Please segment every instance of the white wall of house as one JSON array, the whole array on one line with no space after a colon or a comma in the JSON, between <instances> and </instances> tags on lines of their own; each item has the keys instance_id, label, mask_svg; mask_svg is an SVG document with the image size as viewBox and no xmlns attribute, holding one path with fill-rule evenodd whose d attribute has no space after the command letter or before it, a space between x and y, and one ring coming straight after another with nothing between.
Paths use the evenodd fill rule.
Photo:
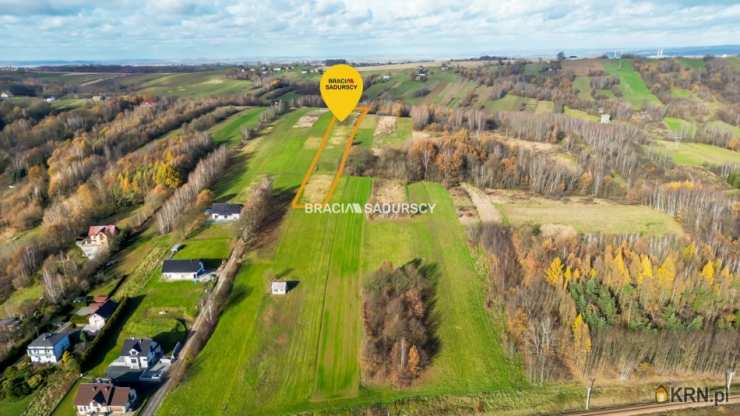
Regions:
<instances>
[{"instance_id":1,"label":"white wall of house","mask_svg":"<svg viewBox=\"0 0 740 416\"><path fill-rule=\"evenodd\" d=\"M232 221L239 220L240 216L240 214L236 214L224 215L212 213L211 215L210 213L210 219L214 221Z\"/></svg>"},{"instance_id":2,"label":"white wall of house","mask_svg":"<svg viewBox=\"0 0 740 416\"><path fill-rule=\"evenodd\" d=\"M95 314L93 314L89 316L88 321L89 325L85 328L88 328L95 332L100 331L103 327L105 325L106 321L102 316Z\"/></svg>"},{"instance_id":3,"label":"white wall of house","mask_svg":"<svg viewBox=\"0 0 740 416\"><path fill-rule=\"evenodd\" d=\"M41 347L29 346L27 349L27 354L33 363L52 363L56 364L60 361L63 354L70 346L70 342L68 337L63 337L57 344L52 347Z\"/></svg>"},{"instance_id":4,"label":"white wall of house","mask_svg":"<svg viewBox=\"0 0 740 416\"><path fill-rule=\"evenodd\" d=\"M198 276L198 273L163 273L163 276L168 280L196 280Z\"/></svg>"}]
</instances>

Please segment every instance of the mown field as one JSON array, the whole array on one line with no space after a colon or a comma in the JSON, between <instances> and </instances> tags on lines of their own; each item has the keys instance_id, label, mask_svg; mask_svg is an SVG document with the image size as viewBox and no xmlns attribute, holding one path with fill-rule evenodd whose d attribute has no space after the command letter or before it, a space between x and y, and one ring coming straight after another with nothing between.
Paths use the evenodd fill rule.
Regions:
<instances>
[{"instance_id":1,"label":"mown field","mask_svg":"<svg viewBox=\"0 0 740 416\"><path fill-rule=\"evenodd\" d=\"M679 165L693 166L735 164L740 164L740 153L727 149L716 146L700 143L679 142L667 141L657 141L649 147L657 152L670 156L673 162Z\"/></svg>"},{"instance_id":2,"label":"mown field","mask_svg":"<svg viewBox=\"0 0 740 416\"><path fill-rule=\"evenodd\" d=\"M238 275L229 304L207 346L195 361L187 379L169 395L159 413L163 415L275 413L354 405L418 395L483 391L524 385L523 378L517 366L505 358L499 344L500 328L494 316L484 308L486 280L476 269L476 261L468 249L465 233L456 218L454 208L446 190L439 184L419 183L408 188L409 197L414 201L437 203L435 214L402 221L368 222L364 216L355 214L311 214L292 209L282 224L276 241L252 254ZM388 259L398 265L419 257L439 270L437 310L440 318L439 334L443 348L418 386L402 393L386 386L365 385L360 381L361 315L361 287L364 276ZM293 189L302 178L293 174L296 167L306 168L315 148L295 145L317 136L329 120L322 115L310 129L290 128L305 110L284 117L263 140L256 151L247 176L269 173L280 178L276 183L280 189ZM371 178L351 177L342 179L334 201L363 203L371 195ZM268 281L276 277L297 283L285 298L268 296ZM371 145L373 121L363 125L361 144ZM276 151L283 148L285 158L270 164L261 155L278 156Z\"/></svg>"},{"instance_id":3,"label":"mown field","mask_svg":"<svg viewBox=\"0 0 740 416\"><path fill-rule=\"evenodd\" d=\"M179 96L196 98L201 97L231 95L243 94L253 85L250 81L227 79L221 71L208 71L204 72L165 74L149 74L129 77L124 83L136 86L140 94Z\"/></svg>"},{"instance_id":4,"label":"mown field","mask_svg":"<svg viewBox=\"0 0 740 416\"><path fill-rule=\"evenodd\" d=\"M515 191L497 190L489 197L503 217L504 222L515 225L527 224L532 225L558 224L568 226L581 233L595 233L618 234L634 233L650 236L668 234L683 235L682 227L670 216L643 205L624 205L601 199L593 199L577 197L566 198L561 200L547 199Z\"/></svg>"},{"instance_id":5,"label":"mown field","mask_svg":"<svg viewBox=\"0 0 740 416\"><path fill-rule=\"evenodd\" d=\"M618 60L608 60L602 61L604 67L608 73L619 78L620 82L619 87L623 94L624 100L636 109L641 109L648 104L653 105L661 105L660 100L652 94L639 74L634 68L630 59L620 59Z\"/></svg>"}]
</instances>

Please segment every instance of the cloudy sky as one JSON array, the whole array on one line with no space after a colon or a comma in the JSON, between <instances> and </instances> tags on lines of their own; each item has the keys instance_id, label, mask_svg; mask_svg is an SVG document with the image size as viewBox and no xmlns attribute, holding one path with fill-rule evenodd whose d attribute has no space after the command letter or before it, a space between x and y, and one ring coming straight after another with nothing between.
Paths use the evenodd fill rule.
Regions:
<instances>
[{"instance_id":1,"label":"cloudy sky","mask_svg":"<svg viewBox=\"0 0 740 416\"><path fill-rule=\"evenodd\" d=\"M39 60L106 60L129 59L183 60L192 59L248 59L290 57L446 57L513 52L542 52L559 50L637 48L740 44L740 1L640 0L574 0L562 1L540 0L515 1L501 0L466 1L422 0L383 1L369 0L265 0L258 1L214 0L166 0L146 1L122 0L0 0L0 61Z\"/></svg>"}]
</instances>

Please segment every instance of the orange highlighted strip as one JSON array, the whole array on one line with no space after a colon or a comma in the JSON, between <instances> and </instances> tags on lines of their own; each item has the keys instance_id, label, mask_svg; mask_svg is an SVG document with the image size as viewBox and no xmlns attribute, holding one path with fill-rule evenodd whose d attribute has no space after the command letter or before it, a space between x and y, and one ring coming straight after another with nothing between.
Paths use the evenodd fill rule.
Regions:
<instances>
[{"instance_id":1,"label":"orange highlighted strip","mask_svg":"<svg viewBox=\"0 0 740 416\"><path fill-rule=\"evenodd\" d=\"M365 106L357 107L361 112L355 121L350 134L345 143L345 146L339 166L332 181L329 189L323 200L324 204L328 203L331 199L341 178L352 147L353 142L361 124L369 111L369 108ZM295 209L305 208L305 204L299 202L311 177L316 169L321 155L327 144L332 131L337 121L336 117L332 116L332 118L324 133L319 147L302 181L298 190L291 203L291 207Z\"/></svg>"}]
</instances>

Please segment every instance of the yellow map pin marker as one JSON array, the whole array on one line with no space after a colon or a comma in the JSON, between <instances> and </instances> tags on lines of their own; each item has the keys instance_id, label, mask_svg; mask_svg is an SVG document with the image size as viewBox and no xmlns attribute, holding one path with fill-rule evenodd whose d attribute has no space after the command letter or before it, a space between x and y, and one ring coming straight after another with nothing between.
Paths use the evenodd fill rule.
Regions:
<instances>
[{"instance_id":1,"label":"yellow map pin marker","mask_svg":"<svg viewBox=\"0 0 740 416\"><path fill-rule=\"evenodd\" d=\"M329 109L338 120L342 121L348 117L358 104L363 92L363 81L359 72L351 66L343 64L339 64L326 69L322 76L320 83L320 89L322 98Z\"/></svg>"}]
</instances>

